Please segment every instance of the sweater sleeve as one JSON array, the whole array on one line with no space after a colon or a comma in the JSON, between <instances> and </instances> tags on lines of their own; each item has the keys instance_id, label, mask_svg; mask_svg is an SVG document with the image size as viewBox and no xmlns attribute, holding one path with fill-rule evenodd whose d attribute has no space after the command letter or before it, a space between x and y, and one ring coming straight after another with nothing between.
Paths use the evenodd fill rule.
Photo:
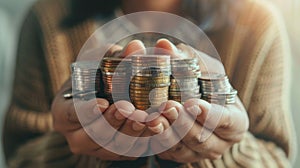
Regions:
<instances>
[{"instance_id":1,"label":"sweater sleeve","mask_svg":"<svg viewBox=\"0 0 300 168\"><path fill-rule=\"evenodd\" d=\"M52 129L52 117L50 112L50 105L52 96L51 89L48 82L48 73L41 42L39 35L40 32L36 18L32 10L31 11L26 18L21 30L17 54L17 59L15 67L15 76L11 103L8 111L5 117L5 122L3 134L3 139L5 155L7 160L11 159L19 146L25 143L32 138L37 137Z\"/></svg>"},{"instance_id":2,"label":"sweater sleeve","mask_svg":"<svg viewBox=\"0 0 300 168\"><path fill-rule=\"evenodd\" d=\"M280 35L275 40L267 56L259 73L259 76L255 85L249 106L247 110L250 121L250 128L241 142L233 145L230 150L226 151L223 155L221 159L215 160L202 160L197 163L186 164L187 168L197 167L234 168L244 167L253 168L286 168L291 167L291 161L294 156L293 155L292 147L294 146L293 141L294 140L292 123L290 115L290 110L288 106L289 92L288 82L289 78L288 70L289 66L287 60L288 54L287 50L282 43L284 39L279 39Z\"/></svg>"},{"instance_id":3,"label":"sweater sleeve","mask_svg":"<svg viewBox=\"0 0 300 168\"><path fill-rule=\"evenodd\" d=\"M256 15L255 22L251 22L259 25L249 25L255 27L255 31L259 32L259 38L253 40L256 49L245 49L251 47L251 37L247 39L245 43L241 44L236 44L235 47L240 46L242 52L236 52L243 55L243 61L237 61L240 65L235 67L241 68L233 70L245 75L251 77L245 80L238 78L234 84L248 82L247 87L238 87L248 91L242 95L241 99L245 105L250 121L250 128L241 142L233 145L230 150L225 152L221 159L215 160L202 160L196 163L191 163L184 166L189 168L196 167L234 168L238 167L257 168L286 168L291 167L295 154L294 150L296 145L293 123L291 117L291 111L289 106L290 90L290 57L291 55L288 43L287 34L284 27L284 23L279 19L280 17L276 12L268 10L255 12L261 14L268 13L264 17ZM253 58L257 64L248 65ZM249 66L248 71L239 67L246 67ZM252 38L257 38L253 33ZM259 21L259 17L265 20Z\"/></svg>"}]
</instances>

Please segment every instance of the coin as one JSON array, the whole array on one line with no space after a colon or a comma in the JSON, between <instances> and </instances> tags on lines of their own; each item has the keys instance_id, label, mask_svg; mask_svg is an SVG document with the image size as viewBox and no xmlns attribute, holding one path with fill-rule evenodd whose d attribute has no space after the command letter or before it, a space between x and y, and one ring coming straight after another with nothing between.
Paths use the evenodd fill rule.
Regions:
<instances>
[{"instance_id":1,"label":"coin","mask_svg":"<svg viewBox=\"0 0 300 168\"><path fill-rule=\"evenodd\" d=\"M101 73L97 63L96 62L86 61L79 61L71 64L72 78L73 86L73 90L74 92L83 93L89 92L93 90L97 92L99 92L101 87L100 85L101 81L100 82L101 77Z\"/></svg>"},{"instance_id":2,"label":"coin","mask_svg":"<svg viewBox=\"0 0 300 168\"><path fill-rule=\"evenodd\" d=\"M130 79L131 71L131 59L118 57L105 57L104 59L103 57L101 64L101 68L103 75L104 86L104 90L106 97L108 97L110 101L111 104L115 101L122 100L129 100L128 85Z\"/></svg>"},{"instance_id":3,"label":"coin","mask_svg":"<svg viewBox=\"0 0 300 168\"><path fill-rule=\"evenodd\" d=\"M237 90L233 89L229 81L228 76L224 75L225 74L209 73L205 73L199 78L198 78L201 88L200 90L202 94L202 99L212 103L225 105L226 104L234 104L236 101Z\"/></svg>"},{"instance_id":4,"label":"coin","mask_svg":"<svg viewBox=\"0 0 300 168\"><path fill-rule=\"evenodd\" d=\"M138 109L145 110L149 108L154 108L158 106L163 102L168 101L168 93L170 82L171 67L170 64L170 56L152 55L136 55L131 57L132 61L132 77L130 81L130 98L133 103Z\"/></svg>"},{"instance_id":5,"label":"coin","mask_svg":"<svg viewBox=\"0 0 300 168\"><path fill-rule=\"evenodd\" d=\"M187 99L199 97L199 89L198 78L201 74L200 67L198 64L198 60L194 58L188 58L184 59L172 59L171 62L171 73L172 73L170 82L171 82L169 89L169 95L171 100L177 101L181 103L184 103Z\"/></svg>"}]
</instances>

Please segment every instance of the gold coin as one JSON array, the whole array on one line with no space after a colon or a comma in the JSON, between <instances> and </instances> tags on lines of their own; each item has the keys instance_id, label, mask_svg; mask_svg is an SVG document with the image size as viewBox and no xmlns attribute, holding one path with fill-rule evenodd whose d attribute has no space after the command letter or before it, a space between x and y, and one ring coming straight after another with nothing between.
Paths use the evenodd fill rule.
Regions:
<instances>
[{"instance_id":1,"label":"gold coin","mask_svg":"<svg viewBox=\"0 0 300 168\"><path fill-rule=\"evenodd\" d=\"M133 99L138 99L136 100L141 99L151 99L152 100L162 98L168 98L169 95L167 94L158 94L153 96L151 95L152 96L147 95L143 95L139 94L141 95L135 94L137 95L133 94L130 94L130 97Z\"/></svg>"},{"instance_id":2,"label":"gold coin","mask_svg":"<svg viewBox=\"0 0 300 168\"><path fill-rule=\"evenodd\" d=\"M132 83L139 84L147 84L154 85L152 84L156 85L169 84L170 83L169 79L163 79L159 80L148 80L150 81L144 80L145 81L141 80L131 80Z\"/></svg>"},{"instance_id":3,"label":"gold coin","mask_svg":"<svg viewBox=\"0 0 300 168\"><path fill-rule=\"evenodd\" d=\"M152 89L155 88L167 87L171 84L169 83L158 84L154 83L141 84L131 83L130 85L135 87L139 87L152 88Z\"/></svg>"},{"instance_id":4,"label":"gold coin","mask_svg":"<svg viewBox=\"0 0 300 168\"><path fill-rule=\"evenodd\" d=\"M150 106L150 105L135 105L136 108L140 110L146 110L151 107Z\"/></svg>"},{"instance_id":5,"label":"gold coin","mask_svg":"<svg viewBox=\"0 0 300 168\"><path fill-rule=\"evenodd\" d=\"M157 98L150 97L152 98L146 97L130 97L132 100L137 101L141 101L145 100L153 102L152 101L154 102L157 101L167 100L168 98L168 96L162 96L160 97L155 97Z\"/></svg>"},{"instance_id":6,"label":"gold coin","mask_svg":"<svg viewBox=\"0 0 300 168\"><path fill-rule=\"evenodd\" d=\"M131 79L140 80L165 80L169 79L170 81L170 77L168 76L161 76L157 77L153 76L135 76Z\"/></svg>"}]
</instances>

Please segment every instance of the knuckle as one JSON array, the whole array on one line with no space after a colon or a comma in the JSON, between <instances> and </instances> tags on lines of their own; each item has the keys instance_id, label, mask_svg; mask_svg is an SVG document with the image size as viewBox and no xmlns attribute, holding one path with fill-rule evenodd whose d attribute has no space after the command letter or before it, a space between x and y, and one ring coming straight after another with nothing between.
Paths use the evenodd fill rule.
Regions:
<instances>
[{"instance_id":1,"label":"knuckle","mask_svg":"<svg viewBox=\"0 0 300 168\"><path fill-rule=\"evenodd\" d=\"M200 141L200 137L198 136L194 136L196 135L193 136L188 140L186 142L187 145L192 147L196 146L203 145L203 142Z\"/></svg>"},{"instance_id":2,"label":"knuckle","mask_svg":"<svg viewBox=\"0 0 300 168\"><path fill-rule=\"evenodd\" d=\"M170 152L176 152L181 153L179 152L183 151L184 147L183 144L179 143L181 144L178 144L172 148L171 147Z\"/></svg>"},{"instance_id":3,"label":"knuckle","mask_svg":"<svg viewBox=\"0 0 300 168\"><path fill-rule=\"evenodd\" d=\"M197 150L197 151L201 153L206 153L204 152L210 151L210 147L207 142L203 142L199 144L198 143Z\"/></svg>"}]
</instances>

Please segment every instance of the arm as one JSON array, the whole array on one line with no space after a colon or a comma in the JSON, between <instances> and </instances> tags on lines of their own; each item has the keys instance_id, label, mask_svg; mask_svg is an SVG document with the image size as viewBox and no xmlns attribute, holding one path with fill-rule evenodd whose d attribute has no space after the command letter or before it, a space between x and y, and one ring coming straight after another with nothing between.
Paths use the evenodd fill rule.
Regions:
<instances>
[{"instance_id":1,"label":"arm","mask_svg":"<svg viewBox=\"0 0 300 168\"><path fill-rule=\"evenodd\" d=\"M294 130L291 118L291 112L289 106L289 97L290 65L289 58L291 54L289 50L287 35L279 16L273 11L268 11L268 16L258 24L262 27L257 27L256 31L262 31L263 25L267 25L264 33L270 33L269 38L261 39L257 39L257 45L261 42L266 43L270 43L270 47L262 49L257 52L253 51L253 55L249 55L249 53L241 52L241 55L245 54L248 59L254 57L254 54L258 54L257 58L264 58L261 67L252 67L251 71L260 68L257 79L255 79L253 93L244 93L252 95L248 103L246 99L242 99L249 117L250 123L250 127L249 131L241 142L236 144L223 155L222 159L214 161L203 161L203 163L208 164L215 165L215 167L239 167L242 165L248 167L291 167L288 158L293 161L294 153L292 149L295 145L294 140L295 136L293 133ZM247 47L247 43L242 44ZM235 71L242 72L236 69Z\"/></svg>"},{"instance_id":2,"label":"arm","mask_svg":"<svg viewBox=\"0 0 300 168\"><path fill-rule=\"evenodd\" d=\"M237 62L242 64L236 67L248 67L250 71L244 71L244 69L235 69L233 70L243 76L250 76L249 80L234 76L234 86L238 83L248 83L242 87L239 86L243 103L238 103L234 106L227 107L229 113L237 111L232 117L234 121L239 122L238 113L247 113L250 120L250 129L240 141L224 152L220 159L210 160L206 156L206 159L201 159L205 153L210 153L207 150L202 154L189 157L184 158L182 154L174 154L174 150L162 157L170 160L182 162L188 162L188 160L196 160L196 163L189 163L184 166L191 167L201 165L201 167L290 167L292 163L287 159L293 157L292 147L294 139L292 121L290 115L290 110L288 106L289 94L289 58L290 54L285 33L281 23L278 20L278 16L268 14L271 18L265 18L264 23L260 22L266 29L262 26L255 29L261 37L253 37L255 48L251 50L251 46L248 39L245 43L237 44L234 47L240 46L241 50L249 47L249 48L238 53L246 60ZM234 130L244 124L235 124L232 127L221 131L216 130L213 132L224 140L228 140L225 132L229 133L228 137L235 135ZM210 151L216 150L220 149L220 143L216 143ZM251 59L262 63L259 64L250 64ZM254 71L258 71L257 78L253 75ZM253 92L249 91L248 87L253 87ZM195 135L189 134L191 141ZM189 149L195 149L194 145Z\"/></svg>"},{"instance_id":3,"label":"arm","mask_svg":"<svg viewBox=\"0 0 300 168\"><path fill-rule=\"evenodd\" d=\"M39 27L36 19L32 11L31 11L27 17L23 25L20 36L19 46L18 46L14 85L13 88L13 95L10 107L5 117L4 136L4 143L5 155L7 160L11 159L19 146L25 143L30 139L37 137L46 132L52 130L52 118L49 112L52 95L48 81L48 76L47 67L43 54L39 33Z\"/></svg>"},{"instance_id":4,"label":"arm","mask_svg":"<svg viewBox=\"0 0 300 168\"><path fill-rule=\"evenodd\" d=\"M241 142L232 146L230 150L226 151L221 159L213 161L203 160L201 164L214 166L217 167L239 167L243 166L250 167L291 167L291 163L288 159L293 159L293 154L292 147L294 146L293 142L295 135L293 135L293 128L289 106L289 67L289 58L290 54L286 42L286 37L283 31L279 31L270 48L265 59L256 82L249 106L247 111L250 121L250 127L249 131Z\"/></svg>"}]
</instances>

